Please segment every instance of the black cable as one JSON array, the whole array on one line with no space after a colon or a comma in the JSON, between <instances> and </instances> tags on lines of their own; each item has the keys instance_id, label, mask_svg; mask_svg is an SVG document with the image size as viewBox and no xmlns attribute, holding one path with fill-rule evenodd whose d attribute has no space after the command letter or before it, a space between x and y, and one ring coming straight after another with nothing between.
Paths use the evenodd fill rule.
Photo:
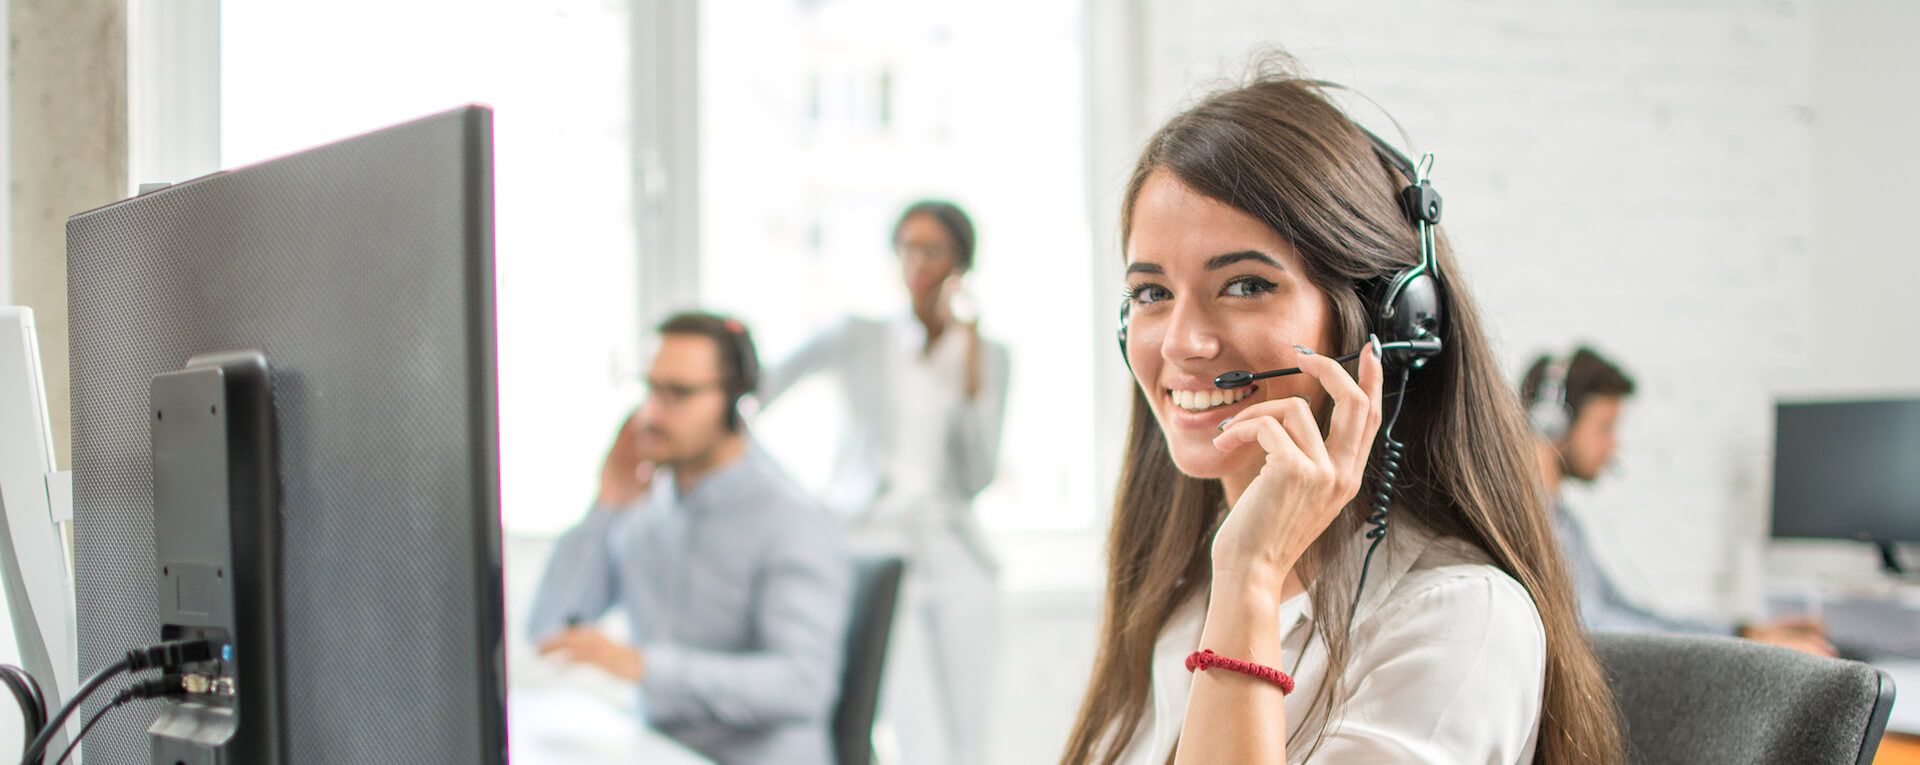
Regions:
<instances>
[{"instance_id":1,"label":"black cable","mask_svg":"<svg viewBox=\"0 0 1920 765\"><path fill-rule=\"evenodd\" d=\"M160 667L171 671L185 664L210 660L215 654L215 644L207 640L186 640L165 642L129 651L122 659L104 668L88 679L60 710L29 746L21 765L39 765L52 739L83 702L109 680L124 672Z\"/></svg>"},{"instance_id":2,"label":"black cable","mask_svg":"<svg viewBox=\"0 0 1920 765\"><path fill-rule=\"evenodd\" d=\"M48 714L44 695L38 683L29 672L17 666L0 664L0 674L21 705L24 719L29 727L28 739L37 734L41 726L45 725Z\"/></svg>"},{"instance_id":3,"label":"black cable","mask_svg":"<svg viewBox=\"0 0 1920 765\"><path fill-rule=\"evenodd\" d=\"M98 671L87 680L29 745L23 758L23 765L38 765L43 761L45 750L53 737L85 699L97 690L109 680L127 670L129 662L124 658Z\"/></svg>"},{"instance_id":4,"label":"black cable","mask_svg":"<svg viewBox=\"0 0 1920 765\"><path fill-rule=\"evenodd\" d=\"M38 682L31 673L20 667L13 665L0 665L0 669L17 678L25 688L34 711L39 725L44 726L50 713L44 692Z\"/></svg>"},{"instance_id":5,"label":"black cable","mask_svg":"<svg viewBox=\"0 0 1920 765\"><path fill-rule=\"evenodd\" d=\"M76 749L80 740L99 722L105 717L107 713L130 701L131 699L116 698L110 703L92 715L82 727L73 740L69 742L59 759L55 761L54 765L62 765Z\"/></svg>"},{"instance_id":6,"label":"black cable","mask_svg":"<svg viewBox=\"0 0 1920 765\"><path fill-rule=\"evenodd\" d=\"M26 745L39 735L45 727L47 713L44 697L35 679L22 668L12 665L0 665L0 678L14 695L21 709L23 722L23 759L26 755Z\"/></svg>"},{"instance_id":7,"label":"black cable","mask_svg":"<svg viewBox=\"0 0 1920 765\"><path fill-rule=\"evenodd\" d=\"M1383 429L1383 445L1382 470L1378 487L1365 522L1375 527L1366 531L1366 538L1372 540L1364 557L1362 569L1350 609L1348 629L1351 630L1373 555L1388 532L1389 504L1398 474L1400 460L1404 454L1405 444L1395 439L1393 433L1401 412L1410 375L1411 367L1403 367L1393 410Z\"/></svg>"},{"instance_id":8,"label":"black cable","mask_svg":"<svg viewBox=\"0 0 1920 765\"><path fill-rule=\"evenodd\" d=\"M134 685L122 690L111 702L93 714L85 723L53 765L61 765L71 756L87 733L111 711L134 700L172 696L185 695L180 676L175 673L170 673L163 678Z\"/></svg>"}]
</instances>

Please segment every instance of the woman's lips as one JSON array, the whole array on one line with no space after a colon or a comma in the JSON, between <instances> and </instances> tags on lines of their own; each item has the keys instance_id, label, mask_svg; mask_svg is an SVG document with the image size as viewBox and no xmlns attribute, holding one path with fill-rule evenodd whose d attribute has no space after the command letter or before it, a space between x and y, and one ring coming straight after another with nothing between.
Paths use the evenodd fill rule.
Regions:
<instances>
[{"instance_id":1,"label":"woman's lips","mask_svg":"<svg viewBox=\"0 0 1920 765\"><path fill-rule=\"evenodd\" d=\"M1218 392L1224 394L1222 404L1194 412L1179 405L1179 399L1191 400L1197 394L1207 395L1210 402L1212 391L1178 391L1162 389L1168 418L1172 424L1182 427L1216 429L1221 421L1235 415L1258 400L1255 394L1259 392L1259 386L1255 385L1242 389Z\"/></svg>"}]
</instances>

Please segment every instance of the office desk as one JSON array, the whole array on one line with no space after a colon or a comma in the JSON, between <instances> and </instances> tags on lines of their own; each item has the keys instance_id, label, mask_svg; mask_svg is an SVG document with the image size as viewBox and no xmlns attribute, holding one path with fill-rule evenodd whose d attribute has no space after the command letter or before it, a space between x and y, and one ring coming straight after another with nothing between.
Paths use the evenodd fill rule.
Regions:
<instances>
[{"instance_id":1,"label":"office desk","mask_svg":"<svg viewBox=\"0 0 1920 765\"><path fill-rule=\"evenodd\" d=\"M1832 591L1803 583L1789 587L1775 587L1768 596L1769 613L1774 616L1806 613L1823 619L1831 642L1841 649L1843 656L1865 660L1887 672L1894 680L1895 698L1887 726L1890 741L1894 733L1906 734L1909 747L1920 734L1920 660L1900 657L1920 655L1920 589L1908 584L1883 580L1858 592Z\"/></svg>"},{"instance_id":2,"label":"office desk","mask_svg":"<svg viewBox=\"0 0 1920 765\"><path fill-rule=\"evenodd\" d=\"M1873 765L1920 765L1920 736L1890 732L1884 736L1873 761Z\"/></svg>"},{"instance_id":3,"label":"office desk","mask_svg":"<svg viewBox=\"0 0 1920 765\"><path fill-rule=\"evenodd\" d=\"M561 687L513 690L508 696L509 744L510 761L515 765L712 765L710 761L659 733L639 724L631 715L590 694Z\"/></svg>"},{"instance_id":4,"label":"office desk","mask_svg":"<svg viewBox=\"0 0 1920 765\"><path fill-rule=\"evenodd\" d=\"M1894 704L1889 716L1887 727L1888 732L1920 736L1920 660L1901 659L1876 661L1872 663L1890 675L1894 681L1895 691Z\"/></svg>"}]
</instances>

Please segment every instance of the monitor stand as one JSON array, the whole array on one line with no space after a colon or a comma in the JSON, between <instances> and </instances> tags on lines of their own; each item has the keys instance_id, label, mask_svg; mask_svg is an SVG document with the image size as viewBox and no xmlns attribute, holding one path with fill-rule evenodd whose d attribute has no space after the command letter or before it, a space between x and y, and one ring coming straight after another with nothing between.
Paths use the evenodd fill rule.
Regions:
<instances>
[{"instance_id":1,"label":"monitor stand","mask_svg":"<svg viewBox=\"0 0 1920 765\"><path fill-rule=\"evenodd\" d=\"M1888 540L1872 540L1880 552L1883 570L1890 575L1898 577L1910 573L1911 569L1905 566L1901 560L1896 543Z\"/></svg>"},{"instance_id":2,"label":"monitor stand","mask_svg":"<svg viewBox=\"0 0 1920 765\"><path fill-rule=\"evenodd\" d=\"M212 660L181 668L187 697L160 701L157 718L150 728L152 762L170 765L229 765L233 763L276 763L284 760L282 678L285 655L279 620L279 579L278 470L269 375L266 359L257 350L195 355L182 370L153 376L150 385L154 545L158 568L155 606L163 640L206 639L231 648Z\"/></svg>"}]
</instances>

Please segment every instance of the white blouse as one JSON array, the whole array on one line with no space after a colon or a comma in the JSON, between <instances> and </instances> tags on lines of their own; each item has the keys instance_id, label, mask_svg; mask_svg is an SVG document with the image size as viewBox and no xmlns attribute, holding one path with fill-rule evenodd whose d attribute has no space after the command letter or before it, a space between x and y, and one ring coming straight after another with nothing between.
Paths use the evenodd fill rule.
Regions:
<instances>
[{"instance_id":1,"label":"white blouse","mask_svg":"<svg viewBox=\"0 0 1920 765\"><path fill-rule=\"evenodd\" d=\"M1533 758L1543 697L1546 640L1537 609L1529 594L1474 546L1449 538L1438 538L1404 517L1397 518L1375 555L1354 624L1344 674L1348 694L1312 761L1322 763L1383 762L1525 764ZM1192 679L1183 662L1198 646L1205 614L1204 593L1176 610L1156 641L1148 708L1120 761L1125 765L1164 765L1183 724ZM1301 593L1280 605L1278 628L1283 631L1283 669L1297 681L1285 702L1289 743L1319 731L1303 728L1308 707L1330 671L1323 639L1307 640L1312 631L1310 598Z\"/></svg>"}]
</instances>

